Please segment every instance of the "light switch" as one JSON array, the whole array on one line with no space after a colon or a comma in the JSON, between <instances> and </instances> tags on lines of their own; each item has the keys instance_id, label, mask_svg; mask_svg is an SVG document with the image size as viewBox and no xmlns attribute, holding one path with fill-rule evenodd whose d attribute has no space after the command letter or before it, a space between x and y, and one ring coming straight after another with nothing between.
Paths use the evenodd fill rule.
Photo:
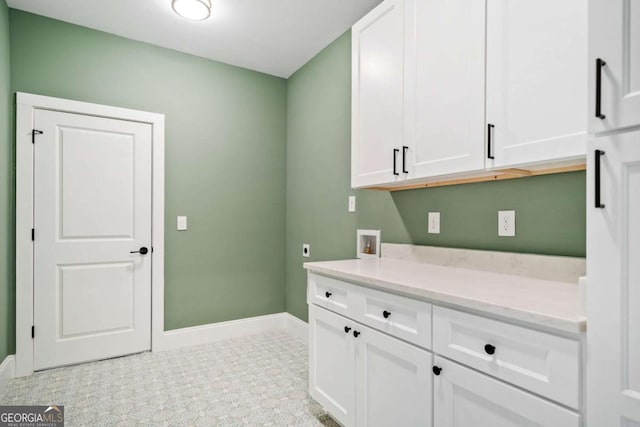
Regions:
<instances>
[{"instance_id":1,"label":"light switch","mask_svg":"<svg viewBox=\"0 0 640 427\"><path fill-rule=\"evenodd\" d=\"M177 216L177 230L179 231L183 231L187 230L187 217L185 216Z\"/></svg>"},{"instance_id":2,"label":"light switch","mask_svg":"<svg viewBox=\"0 0 640 427\"><path fill-rule=\"evenodd\" d=\"M355 212L356 210L356 196L349 196L348 201L348 212Z\"/></svg>"}]
</instances>

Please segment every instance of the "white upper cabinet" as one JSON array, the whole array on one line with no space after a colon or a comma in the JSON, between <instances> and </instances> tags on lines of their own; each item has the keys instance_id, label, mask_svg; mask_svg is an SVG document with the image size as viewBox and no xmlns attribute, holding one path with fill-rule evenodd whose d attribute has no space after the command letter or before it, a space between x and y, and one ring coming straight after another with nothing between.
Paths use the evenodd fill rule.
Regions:
<instances>
[{"instance_id":1,"label":"white upper cabinet","mask_svg":"<svg viewBox=\"0 0 640 427\"><path fill-rule=\"evenodd\" d=\"M408 142L410 163L408 167L412 179L484 169L484 102L485 62L485 2L480 0L407 0L406 6L412 16L415 25L406 42L407 54L405 71L406 79L406 138Z\"/></svg>"},{"instance_id":2,"label":"white upper cabinet","mask_svg":"<svg viewBox=\"0 0 640 427\"><path fill-rule=\"evenodd\" d=\"M595 138L590 141L588 160L587 261L588 281L587 304L587 414L589 427L610 426L640 427L640 262L640 160L640 130Z\"/></svg>"},{"instance_id":3,"label":"white upper cabinet","mask_svg":"<svg viewBox=\"0 0 640 427\"><path fill-rule=\"evenodd\" d=\"M386 0L352 27L352 187L356 188L384 183L391 183L404 180L406 175L403 171L403 157L407 151L403 150L404 118L404 55L405 23L404 0Z\"/></svg>"},{"instance_id":4,"label":"white upper cabinet","mask_svg":"<svg viewBox=\"0 0 640 427\"><path fill-rule=\"evenodd\" d=\"M587 107L587 3L583 0L487 0L487 66L486 97L488 140L491 144L490 157L496 158L487 166L499 167L524 165L557 160L580 158L586 154L587 120L585 114ZM601 0L605 3L611 0Z\"/></svg>"},{"instance_id":5,"label":"white upper cabinet","mask_svg":"<svg viewBox=\"0 0 640 427\"><path fill-rule=\"evenodd\" d=\"M595 133L640 125L640 0L589 0L589 81L588 85L589 101L588 115L589 119L589 131Z\"/></svg>"}]
</instances>

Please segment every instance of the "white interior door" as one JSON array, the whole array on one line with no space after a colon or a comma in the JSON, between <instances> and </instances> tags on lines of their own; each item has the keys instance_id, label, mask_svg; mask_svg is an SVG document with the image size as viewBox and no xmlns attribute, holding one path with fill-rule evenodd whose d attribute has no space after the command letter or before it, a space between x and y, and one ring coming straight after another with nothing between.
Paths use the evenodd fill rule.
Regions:
<instances>
[{"instance_id":1,"label":"white interior door","mask_svg":"<svg viewBox=\"0 0 640 427\"><path fill-rule=\"evenodd\" d=\"M151 218L152 147L151 125L147 124L45 110L36 110L34 127L44 133L37 138L34 149L34 327L34 370L123 355L150 349L151 315ZM143 247L148 248L148 254L130 253Z\"/></svg>"}]
</instances>

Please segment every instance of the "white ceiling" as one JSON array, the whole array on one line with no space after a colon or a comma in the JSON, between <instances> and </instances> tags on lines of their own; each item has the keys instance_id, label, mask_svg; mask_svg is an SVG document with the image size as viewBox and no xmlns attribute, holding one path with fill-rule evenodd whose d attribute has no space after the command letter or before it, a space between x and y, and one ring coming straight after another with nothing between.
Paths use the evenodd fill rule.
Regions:
<instances>
[{"instance_id":1,"label":"white ceiling","mask_svg":"<svg viewBox=\"0 0 640 427\"><path fill-rule=\"evenodd\" d=\"M9 7L22 10L168 48L282 77L288 77L346 30L361 17L378 4L382 0L212 0L212 15L208 20L200 22L189 21L176 15L171 8L171 0L6 0Z\"/></svg>"}]
</instances>

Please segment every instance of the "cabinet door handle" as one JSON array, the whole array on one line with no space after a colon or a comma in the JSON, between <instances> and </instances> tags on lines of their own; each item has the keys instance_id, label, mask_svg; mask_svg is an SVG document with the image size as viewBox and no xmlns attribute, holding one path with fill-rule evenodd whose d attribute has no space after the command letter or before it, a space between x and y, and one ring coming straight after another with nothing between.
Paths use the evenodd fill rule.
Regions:
<instances>
[{"instance_id":1,"label":"cabinet door handle","mask_svg":"<svg viewBox=\"0 0 640 427\"><path fill-rule=\"evenodd\" d=\"M488 159L493 159L495 158L492 152L492 130L496 127L492 124L487 124L487 155Z\"/></svg>"},{"instance_id":2,"label":"cabinet door handle","mask_svg":"<svg viewBox=\"0 0 640 427\"><path fill-rule=\"evenodd\" d=\"M353 333L354 337L358 338L357 337L361 334L360 333L359 331L355 331L354 329Z\"/></svg>"},{"instance_id":3,"label":"cabinet door handle","mask_svg":"<svg viewBox=\"0 0 640 427\"><path fill-rule=\"evenodd\" d=\"M595 162L594 166L595 184L595 208L605 208L605 205L601 201L601 157L606 153L601 150L595 150Z\"/></svg>"},{"instance_id":4,"label":"cabinet door handle","mask_svg":"<svg viewBox=\"0 0 640 427\"><path fill-rule=\"evenodd\" d=\"M383 312L383 317L386 319L390 317L391 313L389 311L385 310Z\"/></svg>"},{"instance_id":5,"label":"cabinet door handle","mask_svg":"<svg viewBox=\"0 0 640 427\"><path fill-rule=\"evenodd\" d=\"M489 355L493 355L495 353L496 347L490 344L486 344L484 347L485 352Z\"/></svg>"},{"instance_id":6,"label":"cabinet door handle","mask_svg":"<svg viewBox=\"0 0 640 427\"><path fill-rule=\"evenodd\" d=\"M602 69L606 64L606 62L600 58L596 58L596 76L595 109L595 117L602 120L607 117L602 113L601 109L602 79Z\"/></svg>"},{"instance_id":7,"label":"cabinet door handle","mask_svg":"<svg viewBox=\"0 0 640 427\"><path fill-rule=\"evenodd\" d=\"M346 326L344 328L345 333L349 333L349 331L353 328Z\"/></svg>"},{"instance_id":8,"label":"cabinet door handle","mask_svg":"<svg viewBox=\"0 0 640 427\"><path fill-rule=\"evenodd\" d=\"M393 175L399 175L399 173L397 171L397 164L396 166L397 158L397 154L399 153L399 149L395 149L394 147L393 152Z\"/></svg>"},{"instance_id":9,"label":"cabinet door handle","mask_svg":"<svg viewBox=\"0 0 640 427\"><path fill-rule=\"evenodd\" d=\"M409 173L406 169L406 154L409 148L408 146L403 146L403 152L402 167L402 171L403 173L407 174Z\"/></svg>"},{"instance_id":10,"label":"cabinet door handle","mask_svg":"<svg viewBox=\"0 0 640 427\"><path fill-rule=\"evenodd\" d=\"M437 376L442 372L442 368L437 366L433 366L432 369L433 374Z\"/></svg>"},{"instance_id":11,"label":"cabinet door handle","mask_svg":"<svg viewBox=\"0 0 640 427\"><path fill-rule=\"evenodd\" d=\"M330 298L332 295L332 293L327 291L326 293L325 291L325 294L326 298Z\"/></svg>"}]
</instances>

